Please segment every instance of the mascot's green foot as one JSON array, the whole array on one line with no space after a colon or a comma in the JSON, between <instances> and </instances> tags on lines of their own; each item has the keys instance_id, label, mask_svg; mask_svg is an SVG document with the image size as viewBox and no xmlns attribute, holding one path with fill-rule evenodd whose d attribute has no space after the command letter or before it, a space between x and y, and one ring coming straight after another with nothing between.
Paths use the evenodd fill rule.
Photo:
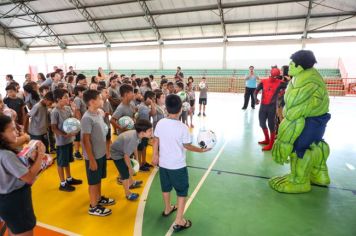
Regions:
<instances>
[{"instance_id":1,"label":"mascot's green foot","mask_svg":"<svg viewBox=\"0 0 356 236\"><path fill-rule=\"evenodd\" d=\"M316 157L317 157L311 173L310 179L312 183L317 185L326 186L330 184L330 180L328 172L328 170L326 162L330 152L329 147L327 143L323 141L322 141L317 144L319 145L312 144L311 147L312 150L317 153Z\"/></svg>"},{"instance_id":2,"label":"mascot's green foot","mask_svg":"<svg viewBox=\"0 0 356 236\"><path fill-rule=\"evenodd\" d=\"M309 192L311 189L310 181L306 179L305 178L305 182L303 183L292 182L289 177L291 176L287 175L286 176L278 177L274 177L269 180L269 184L271 188L279 192L284 193L302 193Z\"/></svg>"},{"instance_id":3,"label":"mascot's green foot","mask_svg":"<svg viewBox=\"0 0 356 236\"><path fill-rule=\"evenodd\" d=\"M312 154L315 154L311 150L307 150L302 158L298 158L295 153L292 153L290 157L291 169L291 173L284 176L278 177L274 177L270 179L269 184L271 188L279 192L286 193L302 193L309 192L311 189L310 178L310 174L312 170L313 166L313 158Z\"/></svg>"}]
</instances>

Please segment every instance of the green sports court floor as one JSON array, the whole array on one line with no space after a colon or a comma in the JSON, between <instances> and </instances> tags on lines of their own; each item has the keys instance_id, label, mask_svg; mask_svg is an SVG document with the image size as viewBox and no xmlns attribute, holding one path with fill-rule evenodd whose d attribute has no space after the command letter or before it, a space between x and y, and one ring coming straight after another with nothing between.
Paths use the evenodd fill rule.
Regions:
<instances>
[{"instance_id":1,"label":"green sports court floor","mask_svg":"<svg viewBox=\"0 0 356 236\"><path fill-rule=\"evenodd\" d=\"M181 235L208 236L213 235L297 235L310 236L347 235L352 236L356 235L356 127L356 97L331 97L330 110L332 117L324 137L331 147L331 153L328 161L329 171L332 183L329 188L313 186L311 193L301 194L283 194L273 191L268 185L267 178L289 172L288 166L278 165L272 161L270 152L262 152L260 147L257 143L263 136L258 123L258 105L254 111L250 107L245 111L241 110L244 95L210 93L208 99L207 117L203 118L194 117L195 125L193 132L193 139L196 144L196 136L200 128L206 128L215 131L218 136L218 144L210 153L200 154L187 153L187 162L189 167L190 189L189 193L190 201L185 213L187 218L192 220L193 226L189 229L178 234ZM142 235L149 236L169 235L171 226L174 220L174 214L167 218L162 218L163 203L161 195L158 174L156 174L150 187L146 184L147 200L144 195L138 208L144 209L142 224ZM135 235L141 229L140 220L136 220ZM175 193L173 197L175 204Z\"/></svg>"}]
</instances>

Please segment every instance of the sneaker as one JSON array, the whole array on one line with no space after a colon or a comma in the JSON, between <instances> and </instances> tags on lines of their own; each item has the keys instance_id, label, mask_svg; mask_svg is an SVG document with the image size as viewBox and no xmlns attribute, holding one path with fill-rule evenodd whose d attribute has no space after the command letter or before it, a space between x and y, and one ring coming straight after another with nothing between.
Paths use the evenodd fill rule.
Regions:
<instances>
[{"instance_id":1,"label":"sneaker","mask_svg":"<svg viewBox=\"0 0 356 236\"><path fill-rule=\"evenodd\" d=\"M206 115L204 112L203 114L204 118Z\"/></svg>"},{"instance_id":2,"label":"sneaker","mask_svg":"<svg viewBox=\"0 0 356 236\"><path fill-rule=\"evenodd\" d=\"M104 197L106 196L101 196L101 198L98 202L99 205L104 206L114 205L116 203L114 199L108 198Z\"/></svg>"},{"instance_id":3,"label":"sneaker","mask_svg":"<svg viewBox=\"0 0 356 236\"><path fill-rule=\"evenodd\" d=\"M150 168L152 168L154 166L146 162L143 166Z\"/></svg>"},{"instance_id":4,"label":"sneaker","mask_svg":"<svg viewBox=\"0 0 356 236\"><path fill-rule=\"evenodd\" d=\"M79 153L81 152L76 152L74 155L75 159L78 160L83 160L83 158L81 154Z\"/></svg>"},{"instance_id":5,"label":"sneaker","mask_svg":"<svg viewBox=\"0 0 356 236\"><path fill-rule=\"evenodd\" d=\"M144 181L134 181L132 185L128 187L130 188L128 189L133 189L141 187L141 186L143 182Z\"/></svg>"},{"instance_id":6,"label":"sneaker","mask_svg":"<svg viewBox=\"0 0 356 236\"><path fill-rule=\"evenodd\" d=\"M73 192L75 189L76 188L72 186L67 183L66 182L64 186L60 185L59 190L62 191L69 192Z\"/></svg>"},{"instance_id":7,"label":"sneaker","mask_svg":"<svg viewBox=\"0 0 356 236\"><path fill-rule=\"evenodd\" d=\"M66 182L70 185L78 185L82 184L82 180L77 179L73 178L70 180L67 179Z\"/></svg>"},{"instance_id":8,"label":"sneaker","mask_svg":"<svg viewBox=\"0 0 356 236\"><path fill-rule=\"evenodd\" d=\"M146 172L150 171L149 167L143 166L142 165L139 169L139 171Z\"/></svg>"},{"instance_id":9,"label":"sneaker","mask_svg":"<svg viewBox=\"0 0 356 236\"><path fill-rule=\"evenodd\" d=\"M139 198L139 194L135 193L130 193L130 194L126 196L127 200L134 201L138 199Z\"/></svg>"},{"instance_id":10,"label":"sneaker","mask_svg":"<svg viewBox=\"0 0 356 236\"><path fill-rule=\"evenodd\" d=\"M201 116L201 113L199 111L198 116Z\"/></svg>"},{"instance_id":11,"label":"sneaker","mask_svg":"<svg viewBox=\"0 0 356 236\"><path fill-rule=\"evenodd\" d=\"M99 205L95 206L97 207L93 207L89 206L89 208L88 212L90 215L99 216L107 216L111 214L112 212L111 210Z\"/></svg>"},{"instance_id":12,"label":"sneaker","mask_svg":"<svg viewBox=\"0 0 356 236\"><path fill-rule=\"evenodd\" d=\"M248 108L242 107L242 110L246 110Z\"/></svg>"},{"instance_id":13,"label":"sneaker","mask_svg":"<svg viewBox=\"0 0 356 236\"><path fill-rule=\"evenodd\" d=\"M117 177L117 183L120 185L124 184L123 183L123 179L122 181L121 177Z\"/></svg>"}]
</instances>

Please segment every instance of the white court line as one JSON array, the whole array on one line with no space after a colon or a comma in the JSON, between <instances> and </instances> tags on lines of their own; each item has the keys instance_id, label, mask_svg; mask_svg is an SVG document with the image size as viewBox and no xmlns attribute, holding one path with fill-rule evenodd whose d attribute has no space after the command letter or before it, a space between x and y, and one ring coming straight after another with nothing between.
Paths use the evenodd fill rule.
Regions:
<instances>
[{"instance_id":1,"label":"white court line","mask_svg":"<svg viewBox=\"0 0 356 236\"><path fill-rule=\"evenodd\" d=\"M63 229L53 226L40 222L37 222L37 225L42 227L56 232L61 233L65 235L72 236L80 236L80 235Z\"/></svg>"},{"instance_id":2,"label":"white court line","mask_svg":"<svg viewBox=\"0 0 356 236\"><path fill-rule=\"evenodd\" d=\"M142 193L140 197L140 199L136 215L134 230L134 235L141 236L142 234L143 220L145 207L148 194L152 183L155 176L158 171L158 168L154 168L149 177Z\"/></svg>"},{"instance_id":3,"label":"white court line","mask_svg":"<svg viewBox=\"0 0 356 236\"><path fill-rule=\"evenodd\" d=\"M186 203L185 209L184 210L184 214L192 202L198 192L205 181L211 170L220 156L226 145L228 141L225 141L224 145L223 145L214 159L207 170L206 171L204 175L198 184ZM174 223L173 223L168 231L165 236L171 236L173 232L173 227Z\"/></svg>"},{"instance_id":4,"label":"white court line","mask_svg":"<svg viewBox=\"0 0 356 236\"><path fill-rule=\"evenodd\" d=\"M355 170L355 167L352 165L348 163L345 163L345 165L349 168L347 169L354 170Z\"/></svg>"}]
</instances>

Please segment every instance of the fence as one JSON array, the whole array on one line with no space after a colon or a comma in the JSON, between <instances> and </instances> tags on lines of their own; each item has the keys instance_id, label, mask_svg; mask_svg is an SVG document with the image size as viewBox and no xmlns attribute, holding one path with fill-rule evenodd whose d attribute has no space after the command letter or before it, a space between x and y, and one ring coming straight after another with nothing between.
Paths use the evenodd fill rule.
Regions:
<instances>
[{"instance_id":1,"label":"fence","mask_svg":"<svg viewBox=\"0 0 356 236\"><path fill-rule=\"evenodd\" d=\"M206 77L208 86L210 92L225 92L240 93L244 93L245 89L245 79L242 77ZM330 96L356 96L356 78L324 78ZM195 81L197 85L200 81ZM168 79L173 80L173 77Z\"/></svg>"}]
</instances>

